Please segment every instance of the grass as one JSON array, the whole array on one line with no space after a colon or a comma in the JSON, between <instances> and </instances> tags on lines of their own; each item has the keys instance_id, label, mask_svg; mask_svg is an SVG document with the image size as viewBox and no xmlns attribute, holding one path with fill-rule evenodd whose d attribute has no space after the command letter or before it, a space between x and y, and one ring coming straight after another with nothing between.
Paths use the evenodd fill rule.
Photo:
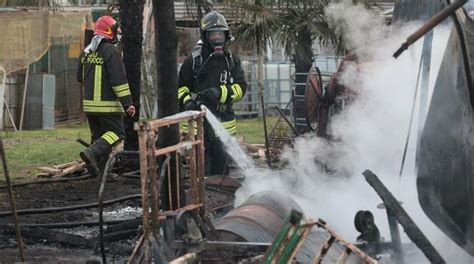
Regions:
<instances>
[{"instance_id":1,"label":"grass","mask_svg":"<svg viewBox=\"0 0 474 264\"><path fill-rule=\"evenodd\" d=\"M58 165L79 159L79 153L84 147L75 141L77 138L81 138L88 142L90 138L90 133L87 124L83 124L51 130L44 130L13 132L1 132L1 136L4 141L8 167L12 181L17 181L26 180L34 178L36 174L40 172L36 167ZM261 118L249 119L238 120L238 137L243 137L245 142L253 144L256 143L264 143L263 123ZM276 120L276 118L269 118L269 128ZM3 167L1 170L0 183L4 182Z\"/></svg>"},{"instance_id":2,"label":"grass","mask_svg":"<svg viewBox=\"0 0 474 264\"><path fill-rule=\"evenodd\" d=\"M88 141L90 140L90 133L87 124L84 124L61 128L53 130L43 130L12 132L2 132L1 134L4 141L8 167L12 181L24 180L34 178L36 174L40 172L36 167L45 166L49 166L61 164L79 159L78 152L85 147L75 141L78 137ZM4 180L3 169L0 181Z\"/></svg>"},{"instance_id":3,"label":"grass","mask_svg":"<svg viewBox=\"0 0 474 264\"><path fill-rule=\"evenodd\" d=\"M264 137L263 122L262 118L256 118L254 119L246 119L238 120L238 126L237 131L238 137L243 137L246 143L255 144L264 144ZM277 120L275 117L267 118L267 125L268 129L267 133L270 133L270 130Z\"/></svg>"}]
</instances>

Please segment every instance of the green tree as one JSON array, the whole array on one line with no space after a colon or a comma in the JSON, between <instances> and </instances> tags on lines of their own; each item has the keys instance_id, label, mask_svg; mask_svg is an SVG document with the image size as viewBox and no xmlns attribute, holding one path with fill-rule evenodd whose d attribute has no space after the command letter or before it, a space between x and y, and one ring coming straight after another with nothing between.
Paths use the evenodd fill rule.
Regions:
<instances>
[{"instance_id":1,"label":"green tree","mask_svg":"<svg viewBox=\"0 0 474 264\"><path fill-rule=\"evenodd\" d=\"M235 5L245 11L236 33L238 37L237 41L249 47L255 47L257 52L257 79L259 100L264 94L263 63L264 65L264 52L266 48L273 40L277 26L277 15L271 7L274 2L271 0L256 0L248 2L237 2ZM259 101L261 115L263 110L262 100Z\"/></svg>"},{"instance_id":2,"label":"green tree","mask_svg":"<svg viewBox=\"0 0 474 264\"><path fill-rule=\"evenodd\" d=\"M321 45L333 45L340 51L342 46L340 39L328 25L324 12L325 8L328 4L330 0L234 0L233 3L242 10L244 14L239 22L236 37L249 46L255 46L257 49L258 67L260 74L257 78L259 86L259 94L263 94L263 74L261 74L263 67L263 51L267 44L272 43L282 47L285 53L295 65L296 74L295 83L305 83L306 79L305 73L311 68L314 57L312 46L314 41L318 41ZM296 87L297 94L304 94L305 85L300 85Z\"/></svg>"}]
</instances>

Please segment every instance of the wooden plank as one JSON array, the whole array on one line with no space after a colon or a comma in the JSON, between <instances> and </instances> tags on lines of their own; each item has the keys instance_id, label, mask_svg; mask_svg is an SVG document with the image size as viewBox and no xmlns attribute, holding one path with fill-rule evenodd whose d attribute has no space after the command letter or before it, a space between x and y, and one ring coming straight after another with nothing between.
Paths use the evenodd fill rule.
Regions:
<instances>
[{"instance_id":1,"label":"wooden plank","mask_svg":"<svg viewBox=\"0 0 474 264\"><path fill-rule=\"evenodd\" d=\"M349 256L352 251L348 248L346 248L346 249L340 257L337 262L337 264L344 264L347 260Z\"/></svg>"},{"instance_id":2,"label":"wooden plank","mask_svg":"<svg viewBox=\"0 0 474 264\"><path fill-rule=\"evenodd\" d=\"M156 150L154 154L158 157L159 156L181 150L181 149L186 148L192 147L192 146L200 144L202 142L199 140L195 140L197 141L183 141L175 145L159 149Z\"/></svg>"},{"instance_id":3,"label":"wooden plank","mask_svg":"<svg viewBox=\"0 0 474 264\"><path fill-rule=\"evenodd\" d=\"M322 228L326 230L332 237L334 237L337 242L341 244L346 248L350 249L353 253L360 257L365 262L363 263L374 264L378 263L374 259L369 256L364 252L338 235L324 222L320 220L316 224L317 226Z\"/></svg>"},{"instance_id":4,"label":"wooden plank","mask_svg":"<svg viewBox=\"0 0 474 264\"><path fill-rule=\"evenodd\" d=\"M160 216L173 216L178 214L179 212L184 211L192 211L203 207L203 204L201 203L199 204L193 204L187 205L183 207L173 211L165 211L160 213Z\"/></svg>"},{"instance_id":5,"label":"wooden plank","mask_svg":"<svg viewBox=\"0 0 474 264\"><path fill-rule=\"evenodd\" d=\"M61 170L50 167L38 167L38 169L44 172L52 174L56 174L61 173Z\"/></svg>"},{"instance_id":6,"label":"wooden plank","mask_svg":"<svg viewBox=\"0 0 474 264\"><path fill-rule=\"evenodd\" d=\"M187 261L192 261L197 260L197 253L193 252L192 253L188 253L170 262L170 264L185 264L190 263Z\"/></svg>"},{"instance_id":7,"label":"wooden plank","mask_svg":"<svg viewBox=\"0 0 474 264\"><path fill-rule=\"evenodd\" d=\"M204 111L199 112L197 111L188 111L180 113L174 115L163 118L150 121L143 123L143 125L142 129L152 130L156 130L160 127L174 125L172 124L177 124L182 121L185 121L191 119L196 120L205 115Z\"/></svg>"},{"instance_id":8,"label":"wooden plank","mask_svg":"<svg viewBox=\"0 0 474 264\"><path fill-rule=\"evenodd\" d=\"M288 259L292 261L296 255L297 253L303 245L311 230L314 225L315 224L307 224L303 227L304 229L303 233L301 236L295 248L293 249L292 253Z\"/></svg>"},{"instance_id":9,"label":"wooden plank","mask_svg":"<svg viewBox=\"0 0 474 264\"><path fill-rule=\"evenodd\" d=\"M334 236L330 236L326 241L313 261L313 264L321 264L324 257L329 250L335 240L335 238Z\"/></svg>"},{"instance_id":10,"label":"wooden plank","mask_svg":"<svg viewBox=\"0 0 474 264\"><path fill-rule=\"evenodd\" d=\"M75 172L81 170L86 167L86 164L84 163L79 163L74 165L73 165L67 168L62 170L62 172L56 175L53 175L53 177L62 177L64 176Z\"/></svg>"},{"instance_id":11,"label":"wooden plank","mask_svg":"<svg viewBox=\"0 0 474 264\"><path fill-rule=\"evenodd\" d=\"M36 174L36 177L41 178L51 178L52 176L52 174L50 173L40 173Z\"/></svg>"},{"instance_id":12,"label":"wooden plank","mask_svg":"<svg viewBox=\"0 0 474 264\"><path fill-rule=\"evenodd\" d=\"M53 168L61 170L61 169L65 169L71 166L73 166L84 162L81 160L77 160L75 161L66 163L58 165L53 166Z\"/></svg>"}]
</instances>

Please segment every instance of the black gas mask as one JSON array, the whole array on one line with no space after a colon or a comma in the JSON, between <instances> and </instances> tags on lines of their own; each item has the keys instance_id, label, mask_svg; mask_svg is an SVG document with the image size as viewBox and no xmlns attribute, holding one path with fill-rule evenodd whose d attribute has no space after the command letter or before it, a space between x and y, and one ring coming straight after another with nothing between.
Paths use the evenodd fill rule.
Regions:
<instances>
[{"instance_id":1,"label":"black gas mask","mask_svg":"<svg viewBox=\"0 0 474 264\"><path fill-rule=\"evenodd\" d=\"M206 35L206 40L212 50L214 55L223 55L224 53L224 46L226 43L226 35L224 31L208 31Z\"/></svg>"}]
</instances>

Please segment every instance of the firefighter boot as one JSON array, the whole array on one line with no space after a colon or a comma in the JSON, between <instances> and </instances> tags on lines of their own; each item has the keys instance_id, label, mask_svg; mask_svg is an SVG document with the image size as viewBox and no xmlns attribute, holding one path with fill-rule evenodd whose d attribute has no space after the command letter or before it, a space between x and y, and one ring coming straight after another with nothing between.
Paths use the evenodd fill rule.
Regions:
<instances>
[{"instance_id":1,"label":"firefighter boot","mask_svg":"<svg viewBox=\"0 0 474 264\"><path fill-rule=\"evenodd\" d=\"M103 167L101 171L102 164L99 161L103 159L107 159L108 156L112 150L112 146L107 143L104 139L100 138L91 145L91 146L80 153L81 158L88 166L88 168L91 168L90 173L94 176L101 176L97 178L100 180L102 175Z\"/></svg>"}]
</instances>

